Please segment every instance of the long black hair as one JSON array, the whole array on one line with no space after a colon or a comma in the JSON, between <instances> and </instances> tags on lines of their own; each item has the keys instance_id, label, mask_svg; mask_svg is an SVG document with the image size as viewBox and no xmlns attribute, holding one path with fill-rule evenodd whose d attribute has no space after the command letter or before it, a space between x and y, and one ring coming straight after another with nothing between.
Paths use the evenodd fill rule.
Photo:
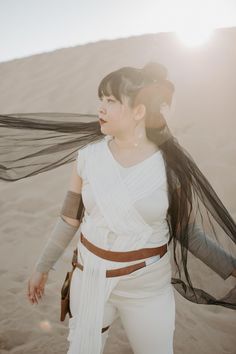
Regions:
<instances>
[{"instance_id":1,"label":"long black hair","mask_svg":"<svg viewBox=\"0 0 236 354\"><path fill-rule=\"evenodd\" d=\"M169 206L167 214L167 218L169 226L170 234L169 245L173 239L174 253L174 260L178 270L179 277L181 277L180 265L178 259L176 249L178 240L181 247L181 259L186 279L189 286L188 292L197 299L197 293L194 288L188 271L187 262L188 250L189 246L188 241L188 234L196 221L196 217L199 212L202 218L201 210L197 204L197 211L194 207L194 196L197 194L200 199L227 233L235 243L236 239L236 224L224 206L206 178L200 170L189 153L179 144L177 139L171 134L169 129L166 137L160 134L168 127L161 110L164 105L170 106L172 101L172 97L175 90L174 84L167 78L167 68L160 63L150 62L140 69L132 67L124 67L112 72L103 78L98 88L98 97L113 95L121 104L123 96L128 96L130 107L134 108L138 104L144 104L146 108L146 134L149 140L153 142L162 152L165 164L167 178ZM215 208L209 208L212 204ZM184 287L186 292L185 284L181 283ZM214 237L218 238L216 232Z\"/></svg>"}]
</instances>

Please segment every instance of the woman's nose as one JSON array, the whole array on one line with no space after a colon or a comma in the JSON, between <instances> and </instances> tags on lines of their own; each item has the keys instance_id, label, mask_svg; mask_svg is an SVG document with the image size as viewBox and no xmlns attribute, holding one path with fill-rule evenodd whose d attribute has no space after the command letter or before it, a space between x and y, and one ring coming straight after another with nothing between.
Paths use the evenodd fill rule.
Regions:
<instances>
[{"instance_id":1,"label":"woman's nose","mask_svg":"<svg viewBox=\"0 0 236 354\"><path fill-rule=\"evenodd\" d=\"M106 110L103 104L100 104L99 109L98 107L98 112L100 113L104 113L103 114L107 111Z\"/></svg>"}]
</instances>

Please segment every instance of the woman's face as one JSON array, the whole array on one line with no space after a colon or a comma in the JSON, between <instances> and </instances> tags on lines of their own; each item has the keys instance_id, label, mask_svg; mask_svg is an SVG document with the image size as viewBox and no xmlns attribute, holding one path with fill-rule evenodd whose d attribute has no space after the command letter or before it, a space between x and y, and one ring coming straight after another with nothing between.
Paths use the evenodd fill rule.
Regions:
<instances>
[{"instance_id":1,"label":"woman's face","mask_svg":"<svg viewBox=\"0 0 236 354\"><path fill-rule=\"evenodd\" d=\"M119 102L114 96L110 95L111 96L104 96L100 99L101 103L98 110L98 113L101 130L105 135L120 136L120 137L125 136L129 136L132 131L137 123L134 117L134 111L129 107L127 95L122 97L122 103ZM105 120L105 123L101 122L101 119Z\"/></svg>"}]
</instances>

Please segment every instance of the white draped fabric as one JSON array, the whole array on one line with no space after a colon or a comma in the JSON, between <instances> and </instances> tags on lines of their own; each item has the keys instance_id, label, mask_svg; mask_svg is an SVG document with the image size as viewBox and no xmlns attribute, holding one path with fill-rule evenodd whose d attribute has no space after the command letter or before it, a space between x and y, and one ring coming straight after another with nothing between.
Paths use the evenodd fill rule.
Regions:
<instances>
[{"instance_id":1,"label":"white draped fabric","mask_svg":"<svg viewBox=\"0 0 236 354\"><path fill-rule=\"evenodd\" d=\"M127 178L123 179L118 166L107 144L111 136L107 136L101 141L90 144L79 150L79 157L81 172L85 174L93 194L99 213L94 212L90 214L86 213L81 226L81 231L89 241L99 247L113 251L130 251L146 247L149 240L153 237L153 233L160 235L160 245L167 243L169 232L166 216L168 206L167 191L167 182L164 161L160 151L143 162L142 170L131 169ZM135 263L139 263L141 261L129 262L114 262L101 259L86 249L79 239L78 246L84 267L81 277L80 292L78 300L78 315L69 319L70 332L68 338L70 345L68 354L100 354L102 341L101 333L103 319L104 305L112 291L122 277L106 278L106 269L118 268ZM134 205L136 201L154 192L159 188L163 190L165 186L164 206L159 218L155 223L155 231L143 218ZM115 235L113 244L108 248L108 237L111 233Z\"/></svg>"}]
</instances>

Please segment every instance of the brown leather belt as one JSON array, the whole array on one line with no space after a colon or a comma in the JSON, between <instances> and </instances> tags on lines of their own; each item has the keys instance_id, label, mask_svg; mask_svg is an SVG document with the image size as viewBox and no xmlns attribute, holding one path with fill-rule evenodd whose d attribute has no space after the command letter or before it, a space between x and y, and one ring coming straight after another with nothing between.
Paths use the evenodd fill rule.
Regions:
<instances>
[{"instance_id":1,"label":"brown leather belt","mask_svg":"<svg viewBox=\"0 0 236 354\"><path fill-rule=\"evenodd\" d=\"M81 243L90 251L99 257L110 261L123 262L135 261L136 260L143 259L157 255L160 255L160 259L167 251L167 244L163 245L159 247L151 248L145 248L137 250L124 252L119 252L106 250L98 247L93 244L87 240L81 232L80 238L81 236ZM108 270L106 270L106 277L113 277L125 275L129 274L141 268L146 266L145 261L125 267ZM78 262L77 259L78 250L77 247L74 251L74 255L72 261L72 266L77 267L83 271L83 265Z\"/></svg>"}]
</instances>

